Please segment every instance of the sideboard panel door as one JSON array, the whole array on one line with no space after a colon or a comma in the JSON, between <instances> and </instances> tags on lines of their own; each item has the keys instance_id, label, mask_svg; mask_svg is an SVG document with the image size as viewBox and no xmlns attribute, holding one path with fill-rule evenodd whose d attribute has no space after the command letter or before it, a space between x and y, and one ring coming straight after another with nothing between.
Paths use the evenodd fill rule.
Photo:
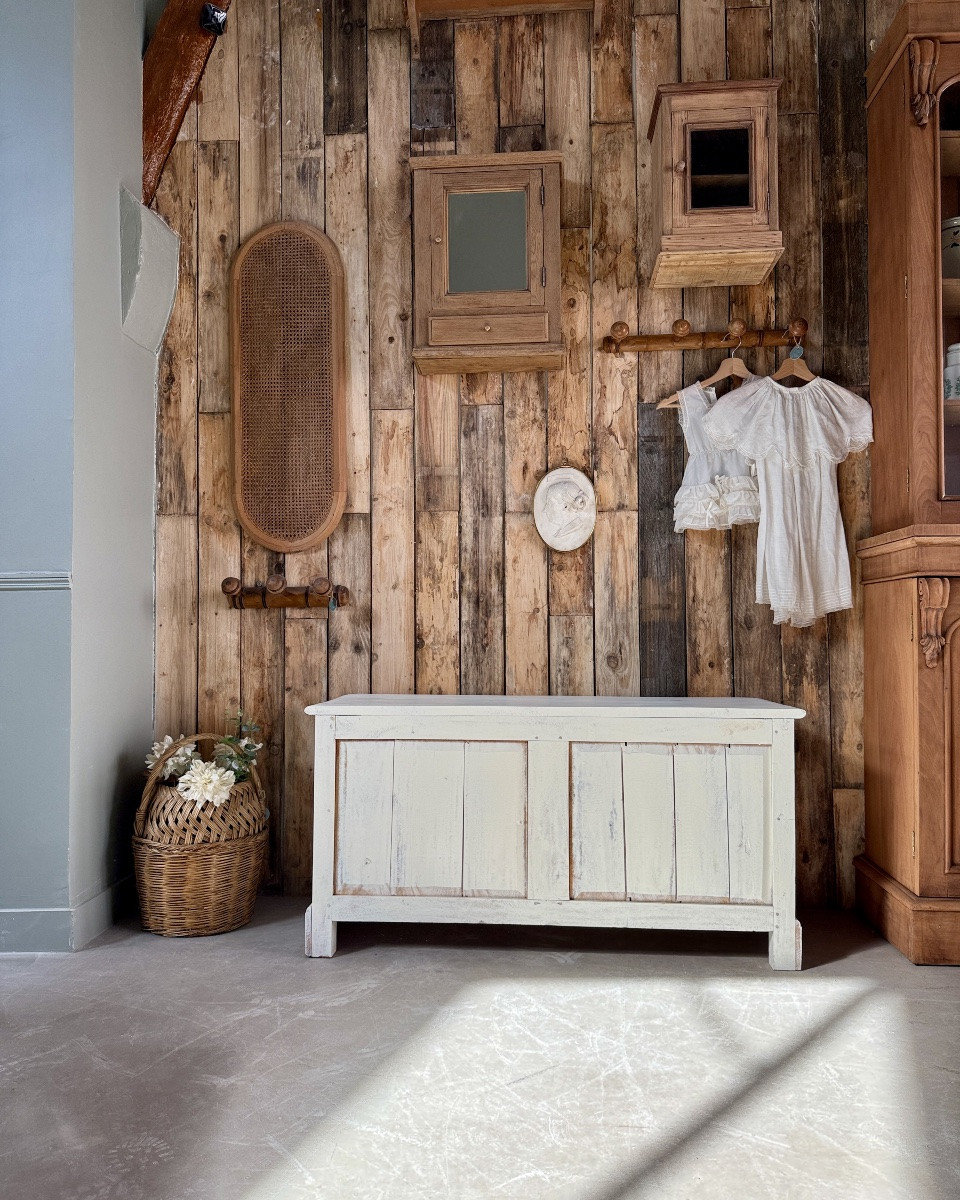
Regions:
<instances>
[{"instance_id":1,"label":"sideboard panel door","mask_svg":"<svg viewBox=\"0 0 960 1200\"><path fill-rule=\"evenodd\" d=\"M519 742L470 742L464 747L463 854L463 895L523 898L527 896L526 845L527 815L527 765L526 744Z\"/></svg>"},{"instance_id":2,"label":"sideboard panel door","mask_svg":"<svg viewBox=\"0 0 960 1200\"><path fill-rule=\"evenodd\" d=\"M389 894L391 879L391 844L394 742L369 740L360 742L340 741L337 751L337 792L336 815L337 845L335 887L337 893L365 895Z\"/></svg>"},{"instance_id":3,"label":"sideboard panel door","mask_svg":"<svg viewBox=\"0 0 960 1200\"><path fill-rule=\"evenodd\" d=\"M728 898L730 893L726 784L726 746L677 745L674 751L676 822L677 896L682 899L705 899Z\"/></svg>"},{"instance_id":4,"label":"sideboard panel door","mask_svg":"<svg viewBox=\"0 0 960 1200\"><path fill-rule=\"evenodd\" d=\"M766 814L769 808L769 753L766 748L755 746L729 746L726 752L728 833L729 845L729 896L733 902L760 902L770 900L770 888L764 832L768 823Z\"/></svg>"},{"instance_id":5,"label":"sideboard panel door","mask_svg":"<svg viewBox=\"0 0 960 1200\"><path fill-rule=\"evenodd\" d=\"M676 898L676 872L673 747L669 745L626 744L623 749L622 766L625 840L626 888L630 900L671 900Z\"/></svg>"},{"instance_id":6,"label":"sideboard panel door","mask_svg":"<svg viewBox=\"0 0 960 1200\"><path fill-rule=\"evenodd\" d=\"M572 878L572 898L577 899L625 899L624 815L621 760L621 747L619 743L598 744L576 743L571 746Z\"/></svg>"},{"instance_id":7,"label":"sideboard panel door","mask_svg":"<svg viewBox=\"0 0 960 1200\"><path fill-rule=\"evenodd\" d=\"M462 892L464 748L463 742L416 741L396 741L394 750L392 891L398 895L459 896Z\"/></svg>"}]
</instances>

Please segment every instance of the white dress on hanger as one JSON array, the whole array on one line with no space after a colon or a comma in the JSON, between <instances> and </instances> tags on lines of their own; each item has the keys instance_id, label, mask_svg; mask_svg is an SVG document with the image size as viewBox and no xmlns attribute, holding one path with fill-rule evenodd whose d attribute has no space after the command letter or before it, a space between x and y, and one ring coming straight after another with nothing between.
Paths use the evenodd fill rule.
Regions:
<instances>
[{"instance_id":1,"label":"white dress on hanger","mask_svg":"<svg viewBox=\"0 0 960 1200\"><path fill-rule=\"evenodd\" d=\"M717 401L714 388L704 388L699 382L678 392L680 420L688 452L688 459L682 481L674 502L675 532L690 529L728 529L735 524L757 522L760 518L758 485L742 455L736 449L720 450L705 436L703 419Z\"/></svg>"},{"instance_id":2,"label":"white dress on hanger","mask_svg":"<svg viewBox=\"0 0 960 1200\"><path fill-rule=\"evenodd\" d=\"M773 608L773 622L805 627L829 612L852 607L851 576L837 490L836 465L852 453L863 449L873 440L872 411L866 400L822 377L792 389L768 378L756 378L721 398L704 418L704 430L717 449L737 449L755 465L759 484L761 512L758 535L756 600Z\"/></svg>"}]
</instances>

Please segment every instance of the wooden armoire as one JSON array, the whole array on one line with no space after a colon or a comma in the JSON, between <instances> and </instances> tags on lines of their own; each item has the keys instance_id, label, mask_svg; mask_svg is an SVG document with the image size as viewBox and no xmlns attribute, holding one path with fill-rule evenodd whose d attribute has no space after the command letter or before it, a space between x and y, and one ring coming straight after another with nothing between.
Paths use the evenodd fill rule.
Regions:
<instances>
[{"instance_id":1,"label":"wooden armoire","mask_svg":"<svg viewBox=\"0 0 960 1200\"><path fill-rule=\"evenodd\" d=\"M872 462L873 536L859 543L865 606L865 855L856 860L858 905L870 922L915 963L960 963L960 399L944 397L943 368L946 347L960 341L960 282L941 261L941 222L960 213L960 4L949 0L913 0L900 9L867 71L869 205L870 375L875 432Z\"/></svg>"}]
</instances>

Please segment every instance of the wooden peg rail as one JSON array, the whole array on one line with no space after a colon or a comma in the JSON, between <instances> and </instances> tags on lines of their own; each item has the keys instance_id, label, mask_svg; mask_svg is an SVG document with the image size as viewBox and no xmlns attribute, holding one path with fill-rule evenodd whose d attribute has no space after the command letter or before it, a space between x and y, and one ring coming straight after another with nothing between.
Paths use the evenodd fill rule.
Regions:
<instances>
[{"instance_id":1,"label":"wooden peg rail","mask_svg":"<svg viewBox=\"0 0 960 1200\"><path fill-rule=\"evenodd\" d=\"M626 322L615 322L611 328L611 334L602 340L601 351L619 355L625 352L651 352L714 349L732 350L759 347L785 347L803 343L808 330L807 320L800 318L792 320L786 330L750 330L743 319L733 319L725 332L693 333L690 322L682 319L674 322L671 334L646 334L630 335Z\"/></svg>"},{"instance_id":2,"label":"wooden peg rail","mask_svg":"<svg viewBox=\"0 0 960 1200\"><path fill-rule=\"evenodd\" d=\"M235 609L324 608L332 609L349 606L350 594L348 588L342 585L333 585L326 577L316 577L307 586L289 586L284 576L278 573L269 575L265 584L244 587L239 579L232 577L225 578L220 587L228 599L231 607Z\"/></svg>"}]
</instances>

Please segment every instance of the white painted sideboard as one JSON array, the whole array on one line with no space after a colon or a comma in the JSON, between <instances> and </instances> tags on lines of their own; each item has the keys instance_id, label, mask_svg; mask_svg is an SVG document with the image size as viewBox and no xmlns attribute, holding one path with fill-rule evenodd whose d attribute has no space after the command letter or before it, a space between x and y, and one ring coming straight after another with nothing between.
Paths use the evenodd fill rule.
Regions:
<instances>
[{"instance_id":1,"label":"white painted sideboard","mask_svg":"<svg viewBox=\"0 0 960 1200\"><path fill-rule=\"evenodd\" d=\"M752 931L768 932L770 965L779 970L800 969L800 929L795 917L794 721L805 714L799 709L753 699L356 696L308 707L315 720L315 797L312 902L306 913L306 954L329 957L335 952L337 921L447 922Z\"/></svg>"}]
</instances>

